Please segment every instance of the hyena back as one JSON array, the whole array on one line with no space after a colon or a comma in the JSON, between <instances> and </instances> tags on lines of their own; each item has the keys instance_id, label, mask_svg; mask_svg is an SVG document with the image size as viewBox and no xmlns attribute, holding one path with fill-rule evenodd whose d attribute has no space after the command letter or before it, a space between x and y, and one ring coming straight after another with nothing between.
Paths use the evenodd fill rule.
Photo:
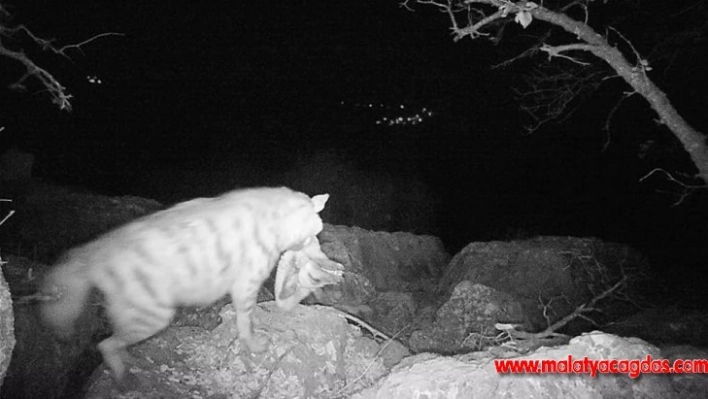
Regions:
<instances>
[{"instance_id":1,"label":"hyena back","mask_svg":"<svg viewBox=\"0 0 708 399\"><path fill-rule=\"evenodd\" d=\"M256 303L258 291L284 251L295 251L312 246L323 226L319 214L328 198L327 194L312 197L284 188L258 188L234 191L215 198L202 198L182 203L129 223L67 253L43 280L42 293L57 296L58 300L45 302L41 307L41 314L46 323L60 335L67 337L73 333L75 322L82 312L91 289L95 287L103 294L108 318L113 328L113 335L99 343L98 347L115 380L121 382L125 373L124 359L127 347L150 337L166 327L180 305L197 306L211 304L229 292L236 310L239 339L249 351L258 352L267 349L267 339L252 333L251 314Z\"/></svg>"}]
</instances>

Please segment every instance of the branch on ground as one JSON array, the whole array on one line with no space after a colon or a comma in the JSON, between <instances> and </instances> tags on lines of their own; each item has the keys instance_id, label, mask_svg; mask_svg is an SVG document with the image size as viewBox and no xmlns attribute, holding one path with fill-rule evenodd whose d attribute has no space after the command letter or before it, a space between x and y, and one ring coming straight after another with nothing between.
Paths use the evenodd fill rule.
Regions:
<instances>
[{"instance_id":1,"label":"branch on ground","mask_svg":"<svg viewBox=\"0 0 708 399\"><path fill-rule=\"evenodd\" d=\"M506 324L498 324L494 327L503 332L499 337L501 341L506 341L502 345L515 351L521 353L526 353L539 347L557 345L567 343L571 337L565 334L556 332L574 320L580 318L593 322L586 314L601 311L597 306L598 302L611 296L620 296L621 292L627 284L628 277L625 275L613 285L607 288L602 292L595 296L588 302L577 307L569 314L554 323L541 332L533 333L518 330L518 325Z\"/></svg>"}]
</instances>

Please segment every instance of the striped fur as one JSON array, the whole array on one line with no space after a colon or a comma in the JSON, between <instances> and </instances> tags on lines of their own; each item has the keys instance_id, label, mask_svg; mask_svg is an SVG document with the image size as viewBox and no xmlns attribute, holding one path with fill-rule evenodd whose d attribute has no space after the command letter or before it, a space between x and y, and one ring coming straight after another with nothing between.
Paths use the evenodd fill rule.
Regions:
<instances>
[{"instance_id":1,"label":"striped fur","mask_svg":"<svg viewBox=\"0 0 708 399\"><path fill-rule=\"evenodd\" d=\"M284 188L258 188L231 192L216 198L202 198L188 201L129 223L69 252L47 275L43 281L42 292L59 298L41 305L42 319L62 337L72 336L76 320L83 311L89 293L94 286L103 294L108 318L113 328L113 335L99 343L98 347L115 380L121 382L125 373L124 359L127 347L150 337L168 325L179 306L200 306L212 303L228 293L236 308L239 339L249 351L258 352L267 349L267 340L252 333L251 316L261 284L267 279L282 253L289 250L298 251L312 246L323 227L319 214L328 198L327 194L312 197Z\"/></svg>"}]
</instances>

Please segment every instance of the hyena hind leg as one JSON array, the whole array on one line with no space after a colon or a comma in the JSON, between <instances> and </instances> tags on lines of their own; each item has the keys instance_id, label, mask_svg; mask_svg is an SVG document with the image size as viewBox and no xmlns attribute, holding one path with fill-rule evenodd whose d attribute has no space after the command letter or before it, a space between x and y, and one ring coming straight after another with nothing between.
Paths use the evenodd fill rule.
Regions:
<instances>
[{"instance_id":1,"label":"hyena hind leg","mask_svg":"<svg viewBox=\"0 0 708 399\"><path fill-rule=\"evenodd\" d=\"M140 384L136 377L129 372L126 373L125 361L130 357L126 350L127 345L120 339L112 336L98 343L98 348L102 355L105 364L110 370L112 378L120 390L124 392L134 390L139 390Z\"/></svg>"},{"instance_id":2,"label":"hyena hind leg","mask_svg":"<svg viewBox=\"0 0 708 399\"><path fill-rule=\"evenodd\" d=\"M113 329L113 335L102 341L98 344L98 348L102 355L104 362L109 369L114 380L122 391L133 389L138 389L136 377L126 371L125 362L131 358L126 349L130 346L151 337L168 326L175 312L172 308L155 308L148 312L136 313L134 307L132 312L117 311L109 306L108 313Z\"/></svg>"}]
</instances>

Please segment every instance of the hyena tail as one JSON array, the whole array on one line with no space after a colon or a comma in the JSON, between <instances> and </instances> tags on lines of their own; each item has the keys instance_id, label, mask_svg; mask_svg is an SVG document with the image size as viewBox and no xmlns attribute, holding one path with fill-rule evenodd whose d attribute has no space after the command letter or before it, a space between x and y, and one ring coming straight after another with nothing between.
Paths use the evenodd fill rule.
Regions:
<instances>
[{"instance_id":1,"label":"hyena tail","mask_svg":"<svg viewBox=\"0 0 708 399\"><path fill-rule=\"evenodd\" d=\"M74 336L76 322L83 312L93 285L86 270L87 264L83 261L69 258L52 269L44 278L41 289L42 294L46 295L46 300L41 304L40 312L43 322L52 329L54 333L64 340Z\"/></svg>"}]
</instances>

